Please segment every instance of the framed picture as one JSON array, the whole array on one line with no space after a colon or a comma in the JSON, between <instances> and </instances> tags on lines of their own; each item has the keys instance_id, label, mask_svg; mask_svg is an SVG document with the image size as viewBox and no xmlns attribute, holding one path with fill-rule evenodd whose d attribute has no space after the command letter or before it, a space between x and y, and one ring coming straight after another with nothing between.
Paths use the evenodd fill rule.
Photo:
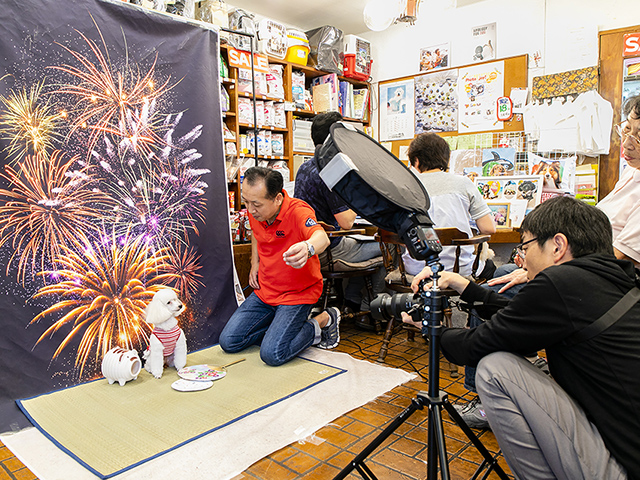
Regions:
<instances>
[{"instance_id":1,"label":"framed picture","mask_svg":"<svg viewBox=\"0 0 640 480\"><path fill-rule=\"evenodd\" d=\"M541 202L543 180L543 176L539 175L520 175L516 176L479 176L475 177L474 181L480 192L485 200L493 202L499 202L526 201L525 215Z\"/></svg>"},{"instance_id":2,"label":"framed picture","mask_svg":"<svg viewBox=\"0 0 640 480\"><path fill-rule=\"evenodd\" d=\"M497 229L511 228L510 211L512 205L508 202L486 202L489 207Z\"/></svg>"},{"instance_id":3,"label":"framed picture","mask_svg":"<svg viewBox=\"0 0 640 480\"><path fill-rule=\"evenodd\" d=\"M423 72L439 68L445 68L449 67L449 58L450 44L447 43L437 45L428 47L424 47L420 49L420 71Z\"/></svg>"}]
</instances>

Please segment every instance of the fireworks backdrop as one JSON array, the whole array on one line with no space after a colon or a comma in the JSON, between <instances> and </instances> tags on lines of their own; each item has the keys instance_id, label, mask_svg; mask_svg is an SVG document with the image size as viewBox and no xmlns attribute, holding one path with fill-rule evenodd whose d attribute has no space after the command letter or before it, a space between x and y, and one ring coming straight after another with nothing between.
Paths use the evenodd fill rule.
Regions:
<instances>
[{"instance_id":1,"label":"fireworks backdrop","mask_svg":"<svg viewBox=\"0 0 640 480\"><path fill-rule=\"evenodd\" d=\"M120 2L95 0L4 0L0 16L0 433L28 425L13 401L98 377L103 354L115 345L144 351L151 327L144 321L144 308L158 288L174 287L189 309L179 318L191 351L217 342L221 329L236 307L223 154L218 71L218 36L212 31Z\"/></svg>"}]
</instances>

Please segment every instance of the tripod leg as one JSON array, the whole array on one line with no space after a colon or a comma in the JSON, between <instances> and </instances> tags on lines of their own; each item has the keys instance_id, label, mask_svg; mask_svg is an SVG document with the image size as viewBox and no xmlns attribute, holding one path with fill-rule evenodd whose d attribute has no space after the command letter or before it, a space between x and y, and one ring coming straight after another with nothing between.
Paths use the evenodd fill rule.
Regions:
<instances>
[{"instance_id":1,"label":"tripod leg","mask_svg":"<svg viewBox=\"0 0 640 480\"><path fill-rule=\"evenodd\" d=\"M462 430L470 441L482 456L483 456L484 460L480 468L476 472L473 478L476 479L482 468L486 465L488 469L487 474L493 469L499 477L504 480L509 480L507 475L497 461L497 454L495 458L486 448L479 439L462 418L446 397L443 401L443 405L451 418Z\"/></svg>"},{"instance_id":2,"label":"tripod leg","mask_svg":"<svg viewBox=\"0 0 640 480\"><path fill-rule=\"evenodd\" d=\"M440 465L441 480L449 480L450 476L447 454L446 444L441 413L441 405L438 400L437 403L431 403L429 407L429 414L428 453L428 473L427 480L437 480L438 465Z\"/></svg>"},{"instance_id":3,"label":"tripod leg","mask_svg":"<svg viewBox=\"0 0 640 480\"><path fill-rule=\"evenodd\" d=\"M392 421L372 442L363 449L361 453L356 456L353 461L336 475L333 480L341 480L345 478L355 469L364 476L366 480L377 480L377 477L364 465L364 460L379 446L404 422L416 411L424 407L423 399L420 397L412 400L411 404ZM363 472L367 472L370 476L367 478Z\"/></svg>"}]
</instances>

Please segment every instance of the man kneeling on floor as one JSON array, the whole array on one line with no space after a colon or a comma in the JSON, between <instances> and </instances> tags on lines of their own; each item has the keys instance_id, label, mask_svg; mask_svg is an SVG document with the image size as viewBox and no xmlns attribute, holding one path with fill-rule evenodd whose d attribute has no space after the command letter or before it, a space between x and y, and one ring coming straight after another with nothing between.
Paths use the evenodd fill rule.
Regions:
<instances>
[{"instance_id":1,"label":"man kneeling on floor","mask_svg":"<svg viewBox=\"0 0 640 480\"><path fill-rule=\"evenodd\" d=\"M312 306L317 302L322 291L323 283L318 256L329 244L329 239L321 226L317 224L314 210L303 201L290 197L283 189L283 179L280 173L268 168L252 167L247 170L242 185L242 198L247 208L252 232L252 252L249 282L254 291L233 314L221 333L219 341L224 352L236 353L252 345L260 345L260 357L267 365L276 366L284 364L312 345L327 349L337 346L339 339L339 309L331 308L314 318L309 318Z\"/></svg>"},{"instance_id":2,"label":"man kneeling on floor","mask_svg":"<svg viewBox=\"0 0 640 480\"><path fill-rule=\"evenodd\" d=\"M438 286L453 288L461 293L461 299L476 306L480 305L479 314L494 312L490 319L473 329L444 328L441 339L443 353L451 361L461 365L477 365L476 384L489 423L511 469L518 479L640 479L640 308L636 272L631 262L616 259L613 253L611 222L600 210L568 196L545 201L526 217L521 226L524 263L530 281L510 301L490 290L484 289L456 274L443 272ZM521 355L546 349L551 379ZM413 288L417 291L419 280L431 276L428 267L417 276Z\"/></svg>"}]
</instances>

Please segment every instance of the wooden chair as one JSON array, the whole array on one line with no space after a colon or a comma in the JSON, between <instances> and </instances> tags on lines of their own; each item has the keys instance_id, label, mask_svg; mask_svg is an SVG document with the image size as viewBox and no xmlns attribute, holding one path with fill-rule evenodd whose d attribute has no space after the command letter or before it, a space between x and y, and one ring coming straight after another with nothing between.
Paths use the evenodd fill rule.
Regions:
<instances>
[{"instance_id":1,"label":"wooden chair","mask_svg":"<svg viewBox=\"0 0 640 480\"><path fill-rule=\"evenodd\" d=\"M365 285L370 302L375 298L371 276L384 264L382 255L363 262L349 262L339 259L333 259L329 247L319 256L321 264L321 272L324 279L323 291L319 301L321 303L322 311L326 309L332 291L335 291L338 298L338 304L342 306L344 302L342 291L342 280L360 276L364 277ZM365 235L365 229L335 230L334 227L323 222L318 222L322 225L330 239L352 235ZM348 314L342 314L343 318L359 318L369 313L369 311L361 311ZM374 327L377 333L382 333L382 324L379 319L375 319Z\"/></svg>"},{"instance_id":2,"label":"wooden chair","mask_svg":"<svg viewBox=\"0 0 640 480\"><path fill-rule=\"evenodd\" d=\"M388 273L386 280L386 288L401 293L408 293L412 291L410 287L413 277L406 273L402 259L402 248L404 244L398 234L379 229L375 237L380 243ZM472 267L472 276L476 276L482 250L491 235L479 235L470 237L456 228L435 228L436 232L443 246L456 246L456 251L453 272L459 273L461 246L477 245L477 252ZM387 353L389 343L394 333L394 326L400 319L390 318L377 361L383 364ZM402 329L407 331L409 341L413 341L416 333L421 333L420 329L408 324L402 323ZM398 267L394 268L388 263L391 256L390 248L394 249L398 259ZM444 312L444 326L451 326L452 311L448 307ZM442 289L442 293L448 297L458 296L459 295L454 289ZM458 377L457 366L450 364L451 377Z\"/></svg>"}]
</instances>

